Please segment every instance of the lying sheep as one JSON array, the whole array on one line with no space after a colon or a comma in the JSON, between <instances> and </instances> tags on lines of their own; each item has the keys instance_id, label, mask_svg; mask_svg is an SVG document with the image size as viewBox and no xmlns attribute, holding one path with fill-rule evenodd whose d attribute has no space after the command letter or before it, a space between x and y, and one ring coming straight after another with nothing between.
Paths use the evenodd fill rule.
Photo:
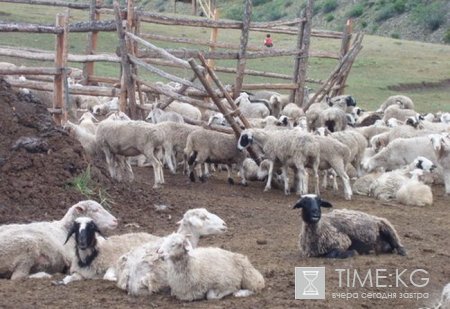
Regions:
<instances>
[{"instance_id":1,"label":"lying sheep","mask_svg":"<svg viewBox=\"0 0 450 309\"><path fill-rule=\"evenodd\" d=\"M235 104L238 106L241 113L244 117L251 118L264 118L270 115L270 112L267 106L261 103L251 103L249 99L249 95L247 93L243 92L242 92L239 97L235 100Z\"/></svg>"},{"instance_id":2,"label":"lying sheep","mask_svg":"<svg viewBox=\"0 0 450 309\"><path fill-rule=\"evenodd\" d=\"M107 115L109 112L114 111L118 111L119 109L119 99L116 97L106 102L101 103L96 105L92 107L93 114L96 115Z\"/></svg>"},{"instance_id":3,"label":"lying sheep","mask_svg":"<svg viewBox=\"0 0 450 309\"><path fill-rule=\"evenodd\" d=\"M156 240L159 238L147 233L131 233L119 235L115 235L108 238L105 238L93 220L87 217L78 217L74 222L71 228L68 232L65 244L74 236L75 242L74 250L75 252L70 269L70 274L57 283L66 285L74 281L89 279L101 279L110 280L110 277L115 277L115 273L114 266L119 257L125 253L147 242Z\"/></svg>"},{"instance_id":4,"label":"lying sheep","mask_svg":"<svg viewBox=\"0 0 450 309\"><path fill-rule=\"evenodd\" d=\"M406 121L410 116L416 116L417 112L413 110L409 109L404 109L397 105L392 105L387 108L384 112L384 115L382 119L386 124L389 119L394 118L402 122Z\"/></svg>"},{"instance_id":5,"label":"lying sheep","mask_svg":"<svg viewBox=\"0 0 450 309\"><path fill-rule=\"evenodd\" d=\"M202 116L201 112L197 107L190 105L192 104L181 102L176 100L171 103L165 109L165 111L170 112L174 112L184 117L194 120L201 120ZM151 108L158 107L158 104L150 104Z\"/></svg>"},{"instance_id":6,"label":"lying sheep","mask_svg":"<svg viewBox=\"0 0 450 309\"><path fill-rule=\"evenodd\" d=\"M35 222L27 224L16 224L2 225L0 228L0 260L0 277L15 280L27 277L30 273L44 272L48 273L63 272L71 264L74 252L63 245L66 238L67 234L76 218L83 216L90 217L97 225L100 231L104 232L116 228L118 223L116 218L112 215L99 204L92 200L86 200L78 203L70 207L64 217L60 220L48 222ZM71 240L69 245L74 245Z\"/></svg>"},{"instance_id":7,"label":"lying sheep","mask_svg":"<svg viewBox=\"0 0 450 309\"><path fill-rule=\"evenodd\" d=\"M310 106L306 112L306 115L308 123L308 128L312 133L319 127L323 126L327 126L329 130L333 132L338 131L345 129L347 122L346 113L351 111L356 104L356 101L350 96L346 95L342 95L331 98L327 97L325 102L315 103ZM327 109L331 109L324 114L323 114Z\"/></svg>"},{"instance_id":8,"label":"lying sheep","mask_svg":"<svg viewBox=\"0 0 450 309\"><path fill-rule=\"evenodd\" d=\"M235 183L231 177L231 165L236 163L242 176L243 173L242 168L242 164L246 157L246 152L239 151L236 146L236 138L234 135L222 133L201 128L191 132L187 138L186 147L184 150L185 155L189 157L188 163L191 168L189 176L191 181L195 183L195 169L198 164L207 163L225 164L228 168L228 182L231 184ZM205 175L197 175L201 181L205 181Z\"/></svg>"},{"instance_id":9,"label":"lying sheep","mask_svg":"<svg viewBox=\"0 0 450 309\"><path fill-rule=\"evenodd\" d=\"M379 109L379 111L384 112L389 107L393 105L399 106L400 108L414 110L414 104L412 100L408 97L403 95L393 95L395 96L390 96L386 101L382 103Z\"/></svg>"},{"instance_id":10,"label":"lying sheep","mask_svg":"<svg viewBox=\"0 0 450 309\"><path fill-rule=\"evenodd\" d=\"M396 193L395 198L396 201L402 204L410 206L427 206L432 205L433 201L433 196L431 188L427 185L419 181L419 177L424 174L422 169L416 169L411 171L412 177L404 182L403 182L401 186Z\"/></svg>"},{"instance_id":11,"label":"lying sheep","mask_svg":"<svg viewBox=\"0 0 450 309\"><path fill-rule=\"evenodd\" d=\"M346 258L354 255L355 251L360 254L368 254L373 250L377 253L389 253L396 250L399 255L406 255L406 251L401 243L398 235L394 228L387 219L377 217L362 212L344 209L335 210L322 216L321 211L321 207L331 208L332 204L322 199L316 195L308 194L299 199L293 208L301 208L303 223L299 238L300 248L300 256L307 257Z\"/></svg>"},{"instance_id":12,"label":"lying sheep","mask_svg":"<svg viewBox=\"0 0 450 309\"><path fill-rule=\"evenodd\" d=\"M184 123L184 121L183 117L179 114L175 112L167 111L165 111L159 108L155 107L148 115L145 120L148 122L155 124L168 121L179 123Z\"/></svg>"},{"instance_id":13,"label":"lying sheep","mask_svg":"<svg viewBox=\"0 0 450 309\"><path fill-rule=\"evenodd\" d=\"M264 160L260 163L259 167L256 163L252 158L246 158L243 162L243 175L239 175L242 177L241 185L242 183L245 187L247 185L247 181L261 181L265 179L268 175L268 171L270 166L270 162L268 160Z\"/></svg>"},{"instance_id":14,"label":"lying sheep","mask_svg":"<svg viewBox=\"0 0 450 309\"><path fill-rule=\"evenodd\" d=\"M78 109L88 110L91 111L94 107L100 105L101 103L98 97L94 96L82 95L75 95L74 98L75 104Z\"/></svg>"},{"instance_id":15,"label":"lying sheep","mask_svg":"<svg viewBox=\"0 0 450 309\"><path fill-rule=\"evenodd\" d=\"M188 239L183 235L174 233L166 238L157 252L164 258L168 260L168 280L171 290L171 294L181 300L190 301L204 299L210 300L219 299L231 294L237 297L245 297L260 291L264 288L265 284L263 276L255 269L246 256L228 251L218 248L199 248L193 249Z\"/></svg>"},{"instance_id":16,"label":"lying sheep","mask_svg":"<svg viewBox=\"0 0 450 309\"><path fill-rule=\"evenodd\" d=\"M125 254L118 260L116 268L117 274L117 286L123 290L127 290L129 294L136 296L138 295L149 294L159 291L169 285L167 281L167 262L160 259L156 252L165 238L160 236L157 240L147 243L136 248ZM201 237L206 236L220 234L224 233L227 229L225 222L218 216L202 208L188 210L177 224L179 225L177 232L187 237L193 247L196 248Z\"/></svg>"}]
</instances>

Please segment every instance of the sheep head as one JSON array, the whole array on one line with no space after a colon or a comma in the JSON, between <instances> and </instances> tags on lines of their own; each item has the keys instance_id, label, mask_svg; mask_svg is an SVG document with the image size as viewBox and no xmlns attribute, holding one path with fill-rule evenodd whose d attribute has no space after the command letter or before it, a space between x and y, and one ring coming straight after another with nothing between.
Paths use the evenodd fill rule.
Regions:
<instances>
[{"instance_id":1,"label":"sheep head","mask_svg":"<svg viewBox=\"0 0 450 309\"><path fill-rule=\"evenodd\" d=\"M302 217L304 222L310 224L315 224L319 222L321 217L321 207L331 208L332 204L322 199L318 196L314 194L308 194L301 197L293 207L293 209L300 208L302 209Z\"/></svg>"},{"instance_id":2,"label":"sheep head","mask_svg":"<svg viewBox=\"0 0 450 309\"><path fill-rule=\"evenodd\" d=\"M180 225L178 232L184 231L188 231L200 236L212 235L224 233L227 229L226 223L218 216L208 211L204 208L197 208L195 209L190 209L184 214L183 219L176 223Z\"/></svg>"},{"instance_id":3,"label":"sheep head","mask_svg":"<svg viewBox=\"0 0 450 309\"><path fill-rule=\"evenodd\" d=\"M191 252L194 249L188 239L184 235L177 233L173 233L166 237L160 247L157 251L157 253L163 260L180 257Z\"/></svg>"},{"instance_id":4,"label":"sheep head","mask_svg":"<svg viewBox=\"0 0 450 309\"><path fill-rule=\"evenodd\" d=\"M238 149L242 151L244 149L252 145L253 141L253 133L247 130L243 130L245 131L242 131L238 141L238 146L237 144Z\"/></svg>"}]
</instances>

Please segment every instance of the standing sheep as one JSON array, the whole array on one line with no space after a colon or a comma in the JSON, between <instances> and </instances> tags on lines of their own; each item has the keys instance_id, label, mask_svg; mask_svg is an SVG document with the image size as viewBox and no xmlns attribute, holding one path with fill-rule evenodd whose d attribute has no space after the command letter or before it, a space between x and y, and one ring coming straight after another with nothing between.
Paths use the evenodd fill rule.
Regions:
<instances>
[{"instance_id":1,"label":"standing sheep","mask_svg":"<svg viewBox=\"0 0 450 309\"><path fill-rule=\"evenodd\" d=\"M270 115L270 112L267 106L262 103L251 103L249 99L249 95L247 93L243 92L242 92L239 97L235 100L235 103L239 108L243 116L249 118L264 118Z\"/></svg>"},{"instance_id":2,"label":"standing sheep","mask_svg":"<svg viewBox=\"0 0 450 309\"><path fill-rule=\"evenodd\" d=\"M434 153L436 157L436 161L443 170L443 175L445 186L445 190L446 194L450 194L450 140L448 134L433 134L428 137L431 141Z\"/></svg>"},{"instance_id":3,"label":"standing sheep","mask_svg":"<svg viewBox=\"0 0 450 309\"><path fill-rule=\"evenodd\" d=\"M344 209L335 210L327 214L321 215L321 207L329 208L333 205L322 199L316 195L310 194L304 196L294 205L294 209L301 208L303 223L299 238L300 246L300 256L307 257L346 258L354 255L355 251L361 254L369 254L373 249L376 252L387 253L396 250L399 255L406 255L406 251L400 241L398 234L388 220L367 214L362 212Z\"/></svg>"},{"instance_id":4,"label":"standing sheep","mask_svg":"<svg viewBox=\"0 0 450 309\"><path fill-rule=\"evenodd\" d=\"M146 118L146 121L155 124L168 121L179 123L184 123L184 121L183 117L179 114L175 112L167 111L167 112L159 108L155 107L148 115Z\"/></svg>"},{"instance_id":5,"label":"standing sheep","mask_svg":"<svg viewBox=\"0 0 450 309\"><path fill-rule=\"evenodd\" d=\"M228 251L218 248L199 248L193 249L188 239L183 235L175 233L166 238L157 252L164 258L168 260L168 280L171 290L171 294L181 300L190 301L204 299L212 300L219 299L231 294L237 297L245 297L260 291L264 288L265 284L263 276L255 269L246 256Z\"/></svg>"}]
</instances>

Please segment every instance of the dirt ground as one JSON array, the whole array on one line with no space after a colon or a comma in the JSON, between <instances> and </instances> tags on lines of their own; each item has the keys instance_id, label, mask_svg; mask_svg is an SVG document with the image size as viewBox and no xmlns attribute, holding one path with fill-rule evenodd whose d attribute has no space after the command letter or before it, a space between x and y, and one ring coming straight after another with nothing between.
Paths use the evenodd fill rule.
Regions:
<instances>
[{"instance_id":1,"label":"dirt ground","mask_svg":"<svg viewBox=\"0 0 450 309\"><path fill-rule=\"evenodd\" d=\"M257 295L242 299L229 297L219 301L183 303L170 296L168 292L148 297L130 297L110 282L100 280L76 282L68 286L53 286L50 279L38 279L19 281L0 280L0 308L258 308L409 308L430 307L435 303L444 285L450 281L450 224L449 199L441 186L433 187L434 203L431 207L413 208L392 203L384 203L367 197L355 196L352 201L344 201L342 192L324 191L322 197L332 202L335 208L346 208L363 211L389 219L395 226L408 252L408 257L393 255L370 255L341 260L315 258L301 259L298 254L298 236L301 223L298 210L291 210L297 196L284 196L281 191L263 192L263 183L252 183L247 187L227 184L225 173L217 173L205 183L191 183L186 176L165 174L167 184L160 190L152 190L153 174L149 168L135 168L136 180L133 184L118 184L110 181L99 171L95 174L96 184L108 193L112 201L111 212L122 222L116 232L144 231L164 236L176 229L175 223L188 208L203 207L217 214L227 222L229 230L223 235L201 240L201 246L211 245L246 254L257 269L261 271L266 280L266 288ZM4 82L0 82L0 224L58 219L63 216L67 208L85 197L68 185L69 180L87 168L80 145L64 132L53 128L50 117L42 104L25 97L17 98ZM326 300L294 300L294 267L326 267ZM381 278L380 285L387 282L386 287L374 287L354 288L340 285L337 269L356 271L363 276L370 270L373 275L377 269L385 269L384 274L388 279ZM30 147L31 152L22 147L15 150L11 148L20 137L39 137L43 143L38 147ZM414 287L408 277L416 269L424 269L430 282L424 287ZM396 284L389 278L397 270L407 270L403 278L409 287L388 287ZM396 293L396 298L388 299L362 298L362 294L371 292ZM430 293L429 298L420 300L399 298L406 293ZM333 293L358 293L358 299L333 299ZM154 206L161 204L170 206L168 212L157 212ZM418 284L425 273L418 273L411 279Z\"/></svg>"}]
</instances>

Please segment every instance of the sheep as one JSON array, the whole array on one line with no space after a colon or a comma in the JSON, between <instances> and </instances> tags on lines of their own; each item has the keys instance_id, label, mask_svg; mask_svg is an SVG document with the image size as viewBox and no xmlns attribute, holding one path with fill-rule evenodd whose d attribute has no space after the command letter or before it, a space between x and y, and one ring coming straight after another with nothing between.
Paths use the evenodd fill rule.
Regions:
<instances>
[{"instance_id":1,"label":"sheep","mask_svg":"<svg viewBox=\"0 0 450 309\"><path fill-rule=\"evenodd\" d=\"M437 162L436 156L431 146L430 141L428 136L418 136L420 137L404 138L399 138L392 141L384 148L376 154L363 162L363 167L368 173L378 168L383 168L387 171L390 171L412 162L416 157L421 156L428 158L433 162Z\"/></svg>"},{"instance_id":2,"label":"sheep","mask_svg":"<svg viewBox=\"0 0 450 309\"><path fill-rule=\"evenodd\" d=\"M194 120L201 120L202 116L201 112L197 107L190 105L192 104L181 102L176 100L172 102L165 109L165 111L170 112L174 112L184 117ZM151 107L158 107L158 104L152 104Z\"/></svg>"},{"instance_id":3,"label":"sheep","mask_svg":"<svg viewBox=\"0 0 450 309\"><path fill-rule=\"evenodd\" d=\"M122 171L126 172L127 180L132 181L134 177L131 167L125 157L144 154L153 166L154 176L154 184L153 188L159 188L164 182L163 170L161 161L155 155L155 150L163 145L166 139L165 133L155 125L149 124L143 121L113 121L110 119L106 119L99 124L96 135L96 142L105 155L109 171L112 178L121 181L123 180Z\"/></svg>"},{"instance_id":4,"label":"sheep","mask_svg":"<svg viewBox=\"0 0 450 309\"><path fill-rule=\"evenodd\" d=\"M395 96L390 96L386 101L382 103L378 111L385 112L387 108L393 105L395 105L403 109L407 109L414 110L414 104L412 100L408 97L403 95L393 95Z\"/></svg>"},{"instance_id":5,"label":"sheep","mask_svg":"<svg viewBox=\"0 0 450 309\"><path fill-rule=\"evenodd\" d=\"M270 190L271 186L274 163L281 162L284 181L284 190L286 195L290 194L289 183L287 175L287 168L291 166L294 168L298 182L296 190L297 194L303 194L307 193L306 171L305 167L312 167L316 182L315 191L319 192L318 170L320 159L320 147L313 135L296 130L288 130L268 132L263 129L247 129L242 131L238 141L238 149L242 150L248 147L254 143L262 148L265 155L269 162L268 179L264 191Z\"/></svg>"},{"instance_id":6,"label":"sheep","mask_svg":"<svg viewBox=\"0 0 450 309\"><path fill-rule=\"evenodd\" d=\"M77 108L87 110L91 110L96 106L100 105L101 103L98 97L94 96L82 95L75 95L74 98L75 104Z\"/></svg>"},{"instance_id":7,"label":"sheep","mask_svg":"<svg viewBox=\"0 0 450 309\"><path fill-rule=\"evenodd\" d=\"M159 108L155 107L148 115L145 120L148 122L156 124L162 122L169 121L179 123L184 123L184 121L183 117L179 114L175 112L167 111L167 112Z\"/></svg>"},{"instance_id":8,"label":"sheep","mask_svg":"<svg viewBox=\"0 0 450 309\"><path fill-rule=\"evenodd\" d=\"M416 169L411 171L412 177L408 180L403 183L396 193L395 200L400 203L405 205L416 206L423 206L432 205L433 201L433 195L430 186L426 185L419 180L419 176L423 175L423 169Z\"/></svg>"},{"instance_id":9,"label":"sheep","mask_svg":"<svg viewBox=\"0 0 450 309\"><path fill-rule=\"evenodd\" d=\"M352 189L353 187L353 193L360 195L369 196L370 192L370 188L371 184L375 182L375 180L383 174L382 172L372 172L374 173L369 173L363 176L358 178L353 184Z\"/></svg>"},{"instance_id":10,"label":"sheep","mask_svg":"<svg viewBox=\"0 0 450 309\"><path fill-rule=\"evenodd\" d=\"M242 164L246 157L246 152L239 151L236 146L236 139L234 135L199 128L188 135L184 154L189 157L188 162L189 166L194 168L190 172L189 177L192 182L195 182L195 175L194 171L196 166L203 163L216 163L228 165L228 183L233 185L234 181L231 177L231 164L236 163L238 166L241 175L243 175ZM199 175L200 181L205 181L204 175Z\"/></svg>"},{"instance_id":11,"label":"sheep","mask_svg":"<svg viewBox=\"0 0 450 309\"><path fill-rule=\"evenodd\" d=\"M374 136L378 134L386 132L390 130L390 128L384 125L374 125L376 124L364 127L358 127L354 129L356 131L360 133L369 141Z\"/></svg>"},{"instance_id":12,"label":"sheep","mask_svg":"<svg viewBox=\"0 0 450 309\"><path fill-rule=\"evenodd\" d=\"M436 161L442 169L445 187L446 194L450 194L450 155L449 157L450 149L450 140L448 134L433 134L428 136L428 137L431 142L435 156L436 156Z\"/></svg>"},{"instance_id":13,"label":"sheep","mask_svg":"<svg viewBox=\"0 0 450 309\"><path fill-rule=\"evenodd\" d=\"M35 222L27 224L12 224L0 226L0 264L0 277L15 280L27 277L30 273L43 272L52 273L59 272L63 272L71 263L73 256L73 250L69 250L63 245L67 234L75 219L81 216L86 216L92 218L97 225L100 231L105 232L116 228L118 223L116 218L112 215L99 204L92 200L85 200L77 203L69 208L64 217L60 220L48 222Z\"/></svg>"},{"instance_id":14,"label":"sheep","mask_svg":"<svg viewBox=\"0 0 450 309\"><path fill-rule=\"evenodd\" d=\"M119 109L119 99L116 97L106 102L104 102L100 104L98 104L92 107L93 114L96 115L105 115L112 111L118 111Z\"/></svg>"},{"instance_id":15,"label":"sheep","mask_svg":"<svg viewBox=\"0 0 450 309\"><path fill-rule=\"evenodd\" d=\"M269 103L271 107L272 115L276 117L279 117L281 112L284 108L285 106L289 104L289 97L288 95L274 94L269 98Z\"/></svg>"},{"instance_id":16,"label":"sheep","mask_svg":"<svg viewBox=\"0 0 450 309\"><path fill-rule=\"evenodd\" d=\"M431 161L424 157L417 157L410 163L406 166L392 171L381 174L369 187L369 194L375 197L375 198L387 201L395 199L397 191L399 190L401 186L407 183L409 179L408 177L411 172L417 169L425 170L427 172L432 172L436 167ZM426 197L423 198L428 200ZM427 189L423 189L423 191Z\"/></svg>"},{"instance_id":17,"label":"sheep","mask_svg":"<svg viewBox=\"0 0 450 309\"><path fill-rule=\"evenodd\" d=\"M305 114L302 108L301 108L294 103L288 103L282 110L280 115L282 116L286 116L291 124L293 125L291 126L295 126L298 121L299 118Z\"/></svg>"},{"instance_id":18,"label":"sheep","mask_svg":"<svg viewBox=\"0 0 450 309\"><path fill-rule=\"evenodd\" d=\"M405 124L410 126L424 130L427 130L435 132L446 132L450 131L450 125L446 123L440 122L435 122L425 121L423 117L419 116L415 116L408 117L408 118L405 122Z\"/></svg>"},{"instance_id":19,"label":"sheep","mask_svg":"<svg viewBox=\"0 0 450 309\"><path fill-rule=\"evenodd\" d=\"M264 160L260 163L259 167L256 163L252 158L246 158L243 162L243 175L239 175L242 177L241 185L247 186L247 181L254 181L263 180L267 177L270 164L269 160Z\"/></svg>"},{"instance_id":20,"label":"sheep","mask_svg":"<svg viewBox=\"0 0 450 309\"><path fill-rule=\"evenodd\" d=\"M98 122L98 121L91 112L88 111L84 113L83 114L79 119L79 125L87 130L89 133L94 134L96 133L96 129L97 127L96 122Z\"/></svg>"},{"instance_id":21,"label":"sheep","mask_svg":"<svg viewBox=\"0 0 450 309\"><path fill-rule=\"evenodd\" d=\"M103 279L108 280L110 275L115 273L114 266L120 256L144 243L154 241L158 239L156 236L146 233L131 233L119 235L115 235L108 238L105 238L93 220L87 217L78 217L74 222L71 228L68 232L65 244L74 236L75 242L74 249L75 253L70 268L70 274L57 283L66 285L74 281L86 279Z\"/></svg>"},{"instance_id":22,"label":"sheep","mask_svg":"<svg viewBox=\"0 0 450 309\"><path fill-rule=\"evenodd\" d=\"M210 300L219 299L231 294L237 297L245 297L260 291L264 288L265 284L263 276L255 269L246 256L228 251L218 248L199 248L193 249L188 239L183 235L175 233L166 238L157 252L164 258L168 260L168 280L171 290L171 294L184 301L190 301L204 299Z\"/></svg>"},{"instance_id":23,"label":"sheep","mask_svg":"<svg viewBox=\"0 0 450 309\"><path fill-rule=\"evenodd\" d=\"M167 263L159 259L156 251L162 244L164 237L161 237L154 241L149 242L136 248L125 254L118 260L116 268L117 272L117 286L123 290L127 290L129 294L134 295L150 294L160 290L168 285L167 278ZM178 223L179 227L177 233L184 235L188 238L193 247L196 248L200 238L204 236L220 234L224 233L228 229L225 223L218 215L208 212L205 208L189 209Z\"/></svg>"},{"instance_id":24,"label":"sheep","mask_svg":"<svg viewBox=\"0 0 450 309\"><path fill-rule=\"evenodd\" d=\"M394 228L387 219L374 216L363 212L344 209L339 209L323 215L321 213L321 207L331 208L332 204L313 194L308 194L299 199L293 207L302 209L302 226L299 238L300 250L300 256L306 257L346 258L354 256L355 251L360 254L369 254L373 249L376 252L387 253L396 250L399 255L406 255L406 251L401 243L398 235Z\"/></svg>"},{"instance_id":25,"label":"sheep","mask_svg":"<svg viewBox=\"0 0 450 309\"><path fill-rule=\"evenodd\" d=\"M74 137L79 141L88 157L91 159L95 157L99 151L96 140L95 132L93 133L87 128L80 125L75 124L68 120L68 121L63 124L63 128L69 130Z\"/></svg>"},{"instance_id":26,"label":"sheep","mask_svg":"<svg viewBox=\"0 0 450 309\"><path fill-rule=\"evenodd\" d=\"M228 122L222 113L213 113L209 118L207 124L208 126L212 125L225 126L229 127L230 126Z\"/></svg>"},{"instance_id":27,"label":"sheep","mask_svg":"<svg viewBox=\"0 0 450 309\"><path fill-rule=\"evenodd\" d=\"M241 113L244 117L253 118L264 118L270 115L270 112L267 106L261 103L251 103L249 99L249 95L247 93L243 92L242 92L239 97L235 100L235 104L240 108Z\"/></svg>"},{"instance_id":28,"label":"sheep","mask_svg":"<svg viewBox=\"0 0 450 309\"><path fill-rule=\"evenodd\" d=\"M370 111L371 112L364 112L358 116L356 122L355 126L358 127L363 127L370 126L374 124L378 121L382 121L381 120L383 116L382 113Z\"/></svg>"},{"instance_id":29,"label":"sheep","mask_svg":"<svg viewBox=\"0 0 450 309\"><path fill-rule=\"evenodd\" d=\"M450 309L450 283L447 283L444 287L442 292L440 302L437 308L444 309ZM442 307L439 307L440 306Z\"/></svg>"},{"instance_id":30,"label":"sheep","mask_svg":"<svg viewBox=\"0 0 450 309\"><path fill-rule=\"evenodd\" d=\"M384 115L382 119L386 124L388 120L392 118L398 119L398 120L403 122L407 120L408 117L417 115L417 112L413 110L409 109L402 109L400 106L396 105L391 105L393 106L389 106L384 112Z\"/></svg>"}]
</instances>

